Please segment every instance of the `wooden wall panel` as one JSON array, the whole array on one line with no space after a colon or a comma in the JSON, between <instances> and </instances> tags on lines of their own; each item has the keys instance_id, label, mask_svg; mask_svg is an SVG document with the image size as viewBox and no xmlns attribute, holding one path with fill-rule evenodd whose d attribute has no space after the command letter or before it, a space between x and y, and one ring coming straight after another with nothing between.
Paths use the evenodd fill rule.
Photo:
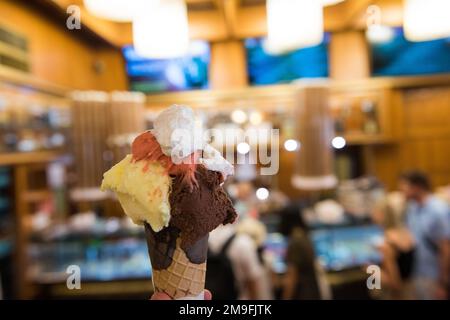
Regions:
<instances>
[{"instance_id":1,"label":"wooden wall panel","mask_svg":"<svg viewBox=\"0 0 450 320\"><path fill-rule=\"evenodd\" d=\"M102 69L103 67L105 71L95 76L96 80L100 83L102 88L95 88L97 89L109 91L118 90L128 90L128 81L126 73L125 62L123 57L120 51L115 50L107 48L103 48L96 51L95 56L97 60L102 64Z\"/></svg>"},{"instance_id":2,"label":"wooden wall panel","mask_svg":"<svg viewBox=\"0 0 450 320\"><path fill-rule=\"evenodd\" d=\"M104 45L98 46L83 39L77 30L69 31L64 24L60 25L51 21L34 9L21 3L10 0L0 0L0 23L12 31L23 34L29 41L31 72L34 76L57 84L76 89L116 90L124 90L127 86L124 66L120 50ZM97 73L93 67L96 61L101 61L104 65L103 73Z\"/></svg>"},{"instance_id":3,"label":"wooden wall panel","mask_svg":"<svg viewBox=\"0 0 450 320\"><path fill-rule=\"evenodd\" d=\"M450 87L437 87L439 88L427 89L409 90L404 92L404 99L406 114L405 121L406 135L410 138L422 139L426 137L432 138L441 136L442 137L450 137Z\"/></svg>"},{"instance_id":4,"label":"wooden wall panel","mask_svg":"<svg viewBox=\"0 0 450 320\"><path fill-rule=\"evenodd\" d=\"M387 147L383 146L378 148L375 153L376 161L376 173L390 189L396 188L396 181L398 176L402 171L414 169L422 170L429 175L435 187L450 184L450 162L449 158L450 150L450 86L429 88L402 90L402 107L403 135L396 146Z\"/></svg>"},{"instance_id":5,"label":"wooden wall panel","mask_svg":"<svg viewBox=\"0 0 450 320\"><path fill-rule=\"evenodd\" d=\"M399 149L397 145L384 145L382 146L375 146L372 153L373 157L373 174L380 179L387 189L394 190L397 186L397 178L402 169L403 163L400 156Z\"/></svg>"},{"instance_id":6,"label":"wooden wall panel","mask_svg":"<svg viewBox=\"0 0 450 320\"><path fill-rule=\"evenodd\" d=\"M449 157L450 147L450 138L444 138L437 138L430 142L432 150L433 157L431 165L433 170L437 172L443 172L450 171L448 167L450 161Z\"/></svg>"},{"instance_id":7,"label":"wooden wall panel","mask_svg":"<svg viewBox=\"0 0 450 320\"><path fill-rule=\"evenodd\" d=\"M393 190L397 188L398 177L400 173L407 170L418 169L423 171L429 175L435 187L450 184L450 85L405 89L397 89L393 91L390 106L393 110L391 121L393 125L395 139L393 144L375 146L373 150L374 162L374 174L385 184L388 189Z\"/></svg>"}]
</instances>

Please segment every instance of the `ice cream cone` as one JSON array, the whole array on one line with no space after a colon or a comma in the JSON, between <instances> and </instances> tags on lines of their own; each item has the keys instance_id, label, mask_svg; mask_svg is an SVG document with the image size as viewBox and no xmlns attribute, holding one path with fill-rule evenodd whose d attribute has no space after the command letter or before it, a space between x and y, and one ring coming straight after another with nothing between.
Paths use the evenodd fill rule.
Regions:
<instances>
[{"instance_id":1,"label":"ice cream cone","mask_svg":"<svg viewBox=\"0 0 450 320\"><path fill-rule=\"evenodd\" d=\"M206 268L206 260L199 264L191 262L184 251L180 246L182 240L178 237L174 238L175 234L168 232L163 237L159 237L146 225L147 242L152 266L152 278L155 292L161 292L165 293L174 299L193 299L204 300L203 293L205 284ZM207 245L207 241L198 244L202 247L196 250L204 252L206 258Z\"/></svg>"},{"instance_id":2,"label":"ice cream cone","mask_svg":"<svg viewBox=\"0 0 450 320\"><path fill-rule=\"evenodd\" d=\"M173 255L171 264L168 269L159 270L153 269L152 275L155 292L164 292L174 299L201 298L204 290L206 270L206 262L199 264L191 263L184 252L179 246L180 241L178 238L176 248Z\"/></svg>"}]
</instances>

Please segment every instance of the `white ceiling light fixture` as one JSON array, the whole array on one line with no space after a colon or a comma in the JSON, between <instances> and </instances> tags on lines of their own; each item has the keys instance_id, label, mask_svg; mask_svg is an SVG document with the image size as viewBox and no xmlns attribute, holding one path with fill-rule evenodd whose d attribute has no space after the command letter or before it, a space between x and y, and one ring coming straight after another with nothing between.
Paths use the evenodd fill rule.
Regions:
<instances>
[{"instance_id":1,"label":"white ceiling light fixture","mask_svg":"<svg viewBox=\"0 0 450 320\"><path fill-rule=\"evenodd\" d=\"M300 142L296 140L292 139L289 139L284 142L284 147L286 151L291 152L298 151L296 150L300 149Z\"/></svg>"},{"instance_id":2,"label":"white ceiling light fixture","mask_svg":"<svg viewBox=\"0 0 450 320\"><path fill-rule=\"evenodd\" d=\"M345 147L346 146L346 142L345 138L344 138L340 136L337 136L333 138L331 143L332 143L333 148L337 149L341 149Z\"/></svg>"},{"instance_id":3,"label":"white ceiling light fixture","mask_svg":"<svg viewBox=\"0 0 450 320\"><path fill-rule=\"evenodd\" d=\"M141 9L141 7L145 0L84 0L84 5L88 12L93 15L99 18L110 20L117 22L131 22L133 19Z\"/></svg>"},{"instance_id":4,"label":"white ceiling light fixture","mask_svg":"<svg viewBox=\"0 0 450 320\"><path fill-rule=\"evenodd\" d=\"M267 0L266 8L267 12L267 18L268 36L265 45L265 50L272 54L279 54L295 50L300 48L318 45L323 41L323 31L324 27L323 20L323 11L322 2L315 0Z\"/></svg>"},{"instance_id":5,"label":"white ceiling light fixture","mask_svg":"<svg viewBox=\"0 0 450 320\"><path fill-rule=\"evenodd\" d=\"M143 57L157 59L163 59L180 57L186 55L189 49L189 30L186 3L182 0L163 0L149 1L147 0L142 10L133 20L133 42L137 54Z\"/></svg>"},{"instance_id":6,"label":"white ceiling light fixture","mask_svg":"<svg viewBox=\"0 0 450 320\"><path fill-rule=\"evenodd\" d=\"M330 6L338 4L344 1L345 0L321 0L323 6Z\"/></svg>"},{"instance_id":7,"label":"white ceiling light fixture","mask_svg":"<svg viewBox=\"0 0 450 320\"><path fill-rule=\"evenodd\" d=\"M269 190L267 188L261 187L256 190L256 195L257 199L262 201L267 200L270 194Z\"/></svg>"},{"instance_id":8,"label":"white ceiling light fixture","mask_svg":"<svg viewBox=\"0 0 450 320\"><path fill-rule=\"evenodd\" d=\"M404 19L403 26L406 39L416 42L433 40L443 38L450 37L450 21L449 16L450 8L450 1L446 0L405 0L404 5Z\"/></svg>"},{"instance_id":9,"label":"white ceiling light fixture","mask_svg":"<svg viewBox=\"0 0 450 320\"><path fill-rule=\"evenodd\" d=\"M381 44L386 43L392 40L394 36L394 31L391 27L383 25L372 25L367 28L366 32L366 36L369 41L370 42L374 44Z\"/></svg>"},{"instance_id":10,"label":"white ceiling light fixture","mask_svg":"<svg viewBox=\"0 0 450 320\"><path fill-rule=\"evenodd\" d=\"M249 116L249 120L251 124L256 126L257 125L261 124L263 120L263 115L260 113L262 112L254 111L252 112L251 112Z\"/></svg>"},{"instance_id":11,"label":"white ceiling light fixture","mask_svg":"<svg viewBox=\"0 0 450 320\"><path fill-rule=\"evenodd\" d=\"M366 20L367 29L366 32L366 37L368 41L374 44L379 44L386 43L393 39L394 35L394 32L392 28L388 26L382 24L382 15L381 8L376 5L371 5L367 7L366 12L367 17Z\"/></svg>"},{"instance_id":12,"label":"white ceiling light fixture","mask_svg":"<svg viewBox=\"0 0 450 320\"><path fill-rule=\"evenodd\" d=\"M231 119L234 123L241 124L245 123L248 119L247 113L244 111L240 109L236 109L238 110L234 110L231 114Z\"/></svg>"},{"instance_id":13,"label":"white ceiling light fixture","mask_svg":"<svg viewBox=\"0 0 450 320\"><path fill-rule=\"evenodd\" d=\"M237 152L240 154L244 155L250 152L250 146L249 144L245 142L242 142L237 145Z\"/></svg>"}]
</instances>

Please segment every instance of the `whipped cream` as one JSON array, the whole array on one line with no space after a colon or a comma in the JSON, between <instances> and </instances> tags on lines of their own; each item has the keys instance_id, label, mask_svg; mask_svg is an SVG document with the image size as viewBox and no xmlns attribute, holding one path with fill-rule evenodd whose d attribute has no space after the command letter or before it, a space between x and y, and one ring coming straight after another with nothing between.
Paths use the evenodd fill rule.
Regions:
<instances>
[{"instance_id":1,"label":"whipped cream","mask_svg":"<svg viewBox=\"0 0 450 320\"><path fill-rule=\"evenodd\" d=\"M171 157L174 162L184 158L198 150L202 150L204 146L204 141L202 135L202 130L201 126L196 120L195 115L191 108L179 105L173 105L164 110L158 115L154 121L154 128L153 133L161 147L164 154Z\"/></svg>"},{"instance_id":2,"label":"whipped cream","mask_svg":"<svg viewBox=\"0 0 450 320\"><path fill-rule=\"evenodd\" d=\"M222 156L220 152L210 145L206 144L203 150L203 156L198 160L209 170L214 171L221 172L224 180L230 175L234 175L234 169L233 165L229 162Z\"/></svg>"},{"instance_id":3,"label":"whipped cream","mask_svg":"<svg viewBox=\"0 0 450 320\"><path fill-rule=\"evenodd\" d=\"M161 147L164 154L171 157L172 161L177 164L182 162L184 158L197 151L202 151L202 157L198 159L199 163L203 164L208 170L221 172L225 179L234 172L233 165L224 158L219 151L214 148L205 142L202 125L196 117L194 112L190 107L179 105L173 105L164 110L158 115L154 121L154 128L152 131Z\"/></svg>"}]
</instances>

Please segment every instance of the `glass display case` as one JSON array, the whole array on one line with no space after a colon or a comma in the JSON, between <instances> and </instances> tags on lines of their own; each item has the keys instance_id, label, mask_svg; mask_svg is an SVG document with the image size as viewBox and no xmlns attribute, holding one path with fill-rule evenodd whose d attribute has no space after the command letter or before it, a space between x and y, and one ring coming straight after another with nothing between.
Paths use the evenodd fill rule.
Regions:
<instances>
[{"instance_id":1,"label":"glass display case","mask_svg":"<svg viewBox=\"0 0 450 320\"><path fill-rule=\"evenodd\" d=\"M76 266L80 268L81 281L105 281L139 279L151 279L151 267L144 232L140 228L132 231L121 228L110 231L106 230L111 227L111 223L100 223L96 224L103 226L101 230L68 231L65 226L57 226L51 236L40 234L33 235L28 250L29 261L28 276L33 282L39 284L58 283L65 282L68 276L67 270L69 266Z\"/></svg>"},{"instance_id":2,"label":"glass display case","mask_svg":"<svg viewBox=\"0 0 450 320\"><path fill-rule=\"evenodd\" d=\"M25 152L54 149L62 149L68 142L68 129L70 125L70 110L68 107L68 102L65 98L39 93L29 89L17 87L5 84L0 84L0 152Z\"/></svg>"},{"instance_id":3,"label":"glass display case","mask_svg":"<svg viewBox=\"0 0 450 320\"><path fill-rule=\"evenodd\" d=\"M338 271L346 269L355 268L371 264L379 264L381 261L381 256L377 247L383 239L383 232L378 226L369 225L368 226L350 227L326 229L316 230L312 232L311 236L318 259L326 271Z\"/></svg>"}]
</instances>

